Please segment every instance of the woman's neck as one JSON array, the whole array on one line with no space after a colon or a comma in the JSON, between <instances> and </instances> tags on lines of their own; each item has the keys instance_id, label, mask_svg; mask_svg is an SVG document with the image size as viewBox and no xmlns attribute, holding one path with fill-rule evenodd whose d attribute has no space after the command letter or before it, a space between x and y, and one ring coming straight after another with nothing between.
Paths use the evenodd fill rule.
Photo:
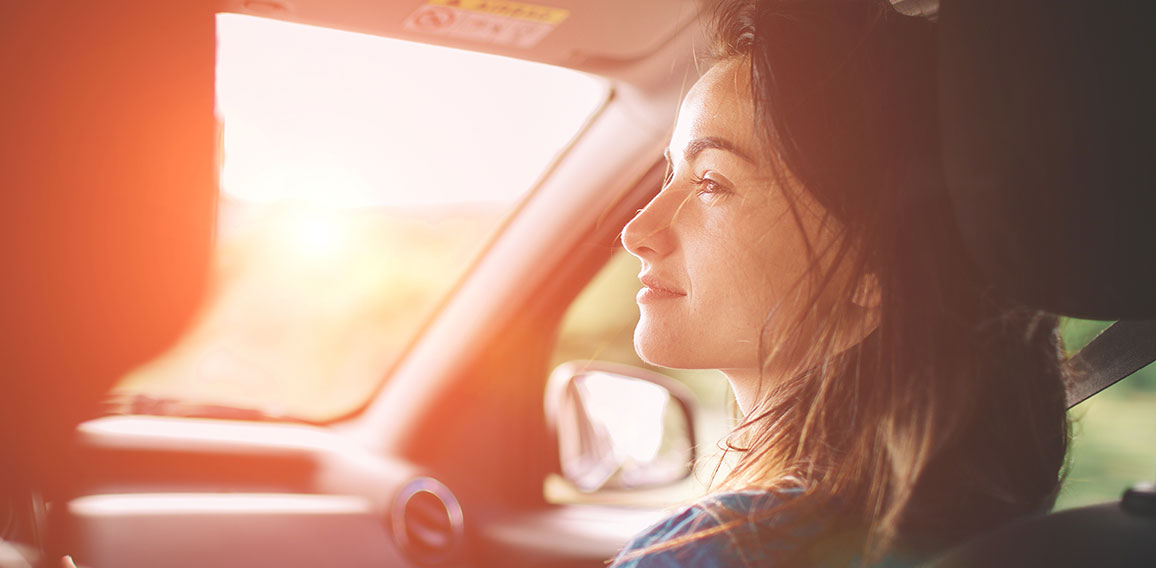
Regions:
<instances>
[{"instance_id":1,"label":"woman's neck","mask_svg":"<svg viewBox=\"0 0 1156 568\"><path fill-rule=\"evenodd\" d=\"M745 417L759 399L765 393L762 387L764 376L758 369L730 369L722 371L729 381L741 414Z\"/></svg>"}]
</instances>

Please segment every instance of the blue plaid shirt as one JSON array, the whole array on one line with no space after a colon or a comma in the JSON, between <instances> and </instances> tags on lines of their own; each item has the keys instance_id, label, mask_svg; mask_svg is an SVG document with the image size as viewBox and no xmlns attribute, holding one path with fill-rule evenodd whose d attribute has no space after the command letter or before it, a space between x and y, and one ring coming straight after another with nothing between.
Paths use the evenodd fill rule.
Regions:
<instances>
[{"instance_id":1,"label":"blue plaid shirt","mask_svg":"<svg viewBox=\"0 0 1156 568\"><path fill-rule=\"evenodd\" d=\"M778 522L774 517L741 523L734 527L705 537L698 537L687 543L655 551L639 553L650 546L719 526L754 511L774 508L798 493L790 490L775 492L753 490L717 493L666 518L634 538L616 557L611 568L652 568L685 567L719 568L726 567L771 567L782 564L799 543L822 528L822 523L818 522L791 529L793 534L801 538L783 538ZM891 557L875 567L897 568L906 565Z\"/></svg>"}]
</instances>

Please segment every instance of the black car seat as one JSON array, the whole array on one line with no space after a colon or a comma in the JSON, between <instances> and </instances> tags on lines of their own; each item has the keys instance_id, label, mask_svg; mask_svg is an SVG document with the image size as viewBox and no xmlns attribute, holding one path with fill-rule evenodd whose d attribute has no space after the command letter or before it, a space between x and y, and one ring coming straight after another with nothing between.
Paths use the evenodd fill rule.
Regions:
<instances>
[{"instance_id":1,"label":"black car seat","mask_svg":"<svg viewBox=\"0 0 1156 568\"><path fill-rule=\"evenodd\" d=\"M96 411L101 397L118 377L173 342L196 310L206 284L216 207L216 126L214 118L214 4L208 1L158 2L150 0L54 0L43 2L7 2L0 20L0 125L0 173L4 184L0 196L0 303L0 513L7 522L0 527L0 541L19 540L29 534L8 534L30 499L60 500L67 492L70 477L85 465L70 462L67 446L76 424Z\"/></svg>"},{"instance_id":2,"label":"black car seat","mask_svg":"<svg viewBox=\"0 0 1156 568\"><path fill-rule=\"evenodd\" d=\"M1078 401L1104 385L1095 380L1112 380L1156 358L1156 222L1156 33L1156 3L1144 1L1103 3L1044 0L941 0L938 12L944 165L962 233L975 261L1001 289L1027 303L1068 316L1121 321L1072 363L1088 383L1070 388L1069 401ZM1129 489L1120 502L1060 512L1017 523L971 542L936 562L934 566L1156 566L1156 494L1150 484Z\"/></svg>"}]
</instances>

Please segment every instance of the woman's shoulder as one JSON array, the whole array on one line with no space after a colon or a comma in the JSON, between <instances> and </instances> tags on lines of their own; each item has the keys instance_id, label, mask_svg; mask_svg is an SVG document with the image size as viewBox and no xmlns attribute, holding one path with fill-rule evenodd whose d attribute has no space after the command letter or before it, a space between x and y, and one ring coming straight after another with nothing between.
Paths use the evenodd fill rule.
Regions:
<instances>
[{"instance_id":1,"label":"woman's shoulder","mask_svg":"<svg viewBox=\"0 0 1156 568\"><path fill-rule=\"evenodd\" d=\"M655 568L671 566L765 566L774 564L775 555L783 553L782 540L770 541L764 538L767 528L777 524L772 515L768 516L766 512L773 511L792 498L797 492L790 490L771 491L763 490L741 490L716 493L677 511L634 538L615 559L614 568Z\"/></svg>"}]
</instances>

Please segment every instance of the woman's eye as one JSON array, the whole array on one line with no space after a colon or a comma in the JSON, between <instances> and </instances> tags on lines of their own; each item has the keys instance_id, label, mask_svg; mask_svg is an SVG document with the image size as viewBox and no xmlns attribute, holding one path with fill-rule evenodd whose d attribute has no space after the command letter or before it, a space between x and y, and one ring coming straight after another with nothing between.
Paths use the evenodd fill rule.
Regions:
<instances>
[{"instance_id":1,"label":"woman's eye","mask_svg":"<svg viewBox=\"0 0 1156 568\"><path fill-rule=\"evenodd\" d=\"M710 197L717 197L725 194L729 192L729 188L721 182L715 179L708 173L702 177L698 177L693 180L695 185L697 194L705 198Z\"/></svg>"}]
</instances>

